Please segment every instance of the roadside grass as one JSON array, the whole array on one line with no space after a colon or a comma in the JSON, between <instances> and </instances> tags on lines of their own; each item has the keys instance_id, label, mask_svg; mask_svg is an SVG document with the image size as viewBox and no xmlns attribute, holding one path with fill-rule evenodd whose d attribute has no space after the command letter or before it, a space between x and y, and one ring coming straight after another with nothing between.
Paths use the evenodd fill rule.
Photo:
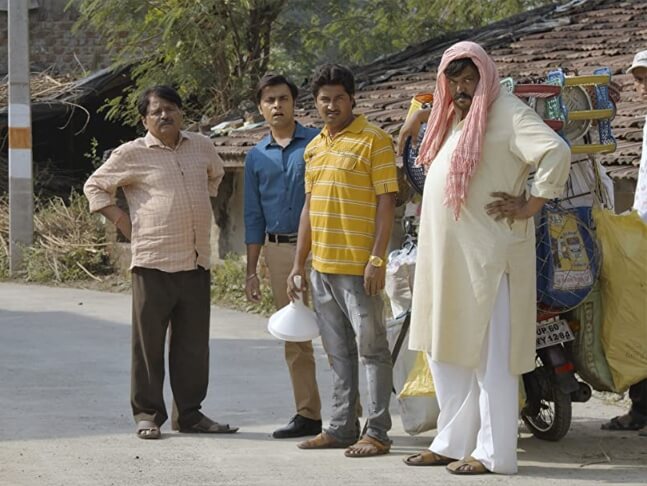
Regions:
<instances>
[{"instance_id":1,"label":"roadside grass","mask_svg":"<svg viewBox=\"0 0 647 486\"><path fill-rule=\"evenodd\" d=\"M72 192L68 201L58 197L43 201L37 201L34 218L34 244L25 250L25 280L32 282L43 283L53 282L60 283L85 280L89 278L100 281L101 277L112 274L115 270L108 253L108 244L103 226L99 218L89 212L86 198L80 193Z\"/></svg>"},{"instance_id":2,"label":"roadside grass","mask_svg":"<svg viewBox=\"0 0 647 486\"><path fill-rule=\"evenodd\" d=\"M121 271L112 259L105 225L100 216L90 213L87 202L83 194L73 191L67 201L59 197L36 200L34 214L34 243L24 250L24 269L12 280L50 285L59 285L122 292L128 292L131 286L129 273ZM242 311L268 315L274 311L274 307L267 272L260 271L262 296L260 304L249 303L245 296L245 260L238 255L228 254L225 259L214 264L212 270L211 298L213 304ZM9 209L7 196L1 196L0 201L0 281L11 278L9 274Z\"/></svg>"},{"instance_id":3,"label":"roadside grass","mask_svg":"<svg viewBox=\"0 0 647 486\"><path fill-rule=\"evenodd\" d=\"M257 304L247 302L245 294L246 270L246 263L244 259L236 254L228 254L223 260L212 267L212 276L211 291L212 303L218 305L248 312L252 312L265 315L269 315L275 310L268 277L265 272L260 272L259 275L261 279L261 302Z\"/></svg>"},{"instance_id":4,"label":"roadside grass","mask_svg":"<svg viewBox=\"0 0 647 486\"><path fill-rule=\"evenodd\" d=\"M8 198L4 195L0 197L0 280L7 279L9 275L9 217Z\"/></svg>"}]
</instances>

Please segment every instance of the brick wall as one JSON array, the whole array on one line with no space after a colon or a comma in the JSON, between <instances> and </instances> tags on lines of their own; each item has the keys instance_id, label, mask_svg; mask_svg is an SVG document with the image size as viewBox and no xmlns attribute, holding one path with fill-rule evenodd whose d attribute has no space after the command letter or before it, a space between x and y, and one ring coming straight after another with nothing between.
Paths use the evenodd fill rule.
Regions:
<instances>
[{"instance_id":1,"label":"brick wall","mask_svg":"<svg viewBox=\"0 0 647 486\"><path fill-rule=\"evenodd\" d=\"M64 11L68 0L30 0L30 60L33 71L41 71L52 67L55 73L70 73L81 74L84 70L89 72L108 66L111 62L104 44L96 33L88 29L82 29L72 33L72 28L78 15L72 10ZM0 0L0 77L8 72L8 45L7 0Z\"/></svg>"}]
</instances>

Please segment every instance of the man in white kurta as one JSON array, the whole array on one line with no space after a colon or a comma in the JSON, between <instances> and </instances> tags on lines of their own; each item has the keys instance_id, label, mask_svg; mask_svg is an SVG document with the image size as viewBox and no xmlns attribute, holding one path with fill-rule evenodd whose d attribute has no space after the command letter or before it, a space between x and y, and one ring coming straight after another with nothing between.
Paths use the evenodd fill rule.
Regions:
<instances>
[{"instance_id":1,"label":"man in white kurta","mask_svg":"<svg viewBox=\"0 0 647 486\"><path fill-rule=\"evenodd\" d=\"M471 179L458 216L447 206L446 187L454 152L457 148L470 107L480 94L477 86L469 92L470 70L476 71L476 86L484 80L478 76L477 63L444 80L444 72L439 72L438 83L447 82L453 98L455 116L449 120L444 141L428 168L422 205L409 348L427 353L440 407L437 435L428 451L406 458L408 465L448 465L449 471L458 474L476 474L486 472L513 474L517 471L516 450L518 411L518 375L534 369L536 303L534 215L546 200L557 197L562 193L569 172L570 151L566 143L545 124L534 111L513 95L500 91L489 104L480 158ZM530 195L525 195L528 172L536 169ZM474 101L460 98L461 90Z\"/></svg>"}]
</instances>

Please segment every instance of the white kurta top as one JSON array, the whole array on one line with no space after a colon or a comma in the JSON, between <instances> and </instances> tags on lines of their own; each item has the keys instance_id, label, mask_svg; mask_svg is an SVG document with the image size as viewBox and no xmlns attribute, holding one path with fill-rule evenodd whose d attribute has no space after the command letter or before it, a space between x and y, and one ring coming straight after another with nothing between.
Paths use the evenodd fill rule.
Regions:
<instances>
[{"instance_id":1,"label":"white kurta top","mask_svg":"<svg viewBox=\"0 0 647 486\"><path fill-rule=\"evenodd\" d=\"M638 179L635 193L635 197L633 207L636 210L643 221L647 222L647 116L643 130L643 137L642 154L639 169Z\"/></svg>"},{"instance_id":2,"label":"white kurta top","mask_svg":"<svg viewBox=\"0 0 647 486\"><path fill-rule=\"evenodd\" d=\"M535 237L534 220L496 221L486 213L485 206L494 200L490 194L497 191L518 195L525 192L529 170L535 168L536 172L530 193L536 197L555 198L562 194L569 173L570 151L566 143L545 124L534 111L513 95L501 93L490 108L480 164L471 179L466 199L457 222L451 210L443 202L450 161L463 127L463 122L457 123L450 129L444 144L429 168L424 188L412 308L410 348L431 353L433 360L474 368L478 366L485 335L491 316L500 279L504 272L509 274L511 313L511 346L510 369L515 375L534 369L536 312Z\"/></svg>"}]
</instances>

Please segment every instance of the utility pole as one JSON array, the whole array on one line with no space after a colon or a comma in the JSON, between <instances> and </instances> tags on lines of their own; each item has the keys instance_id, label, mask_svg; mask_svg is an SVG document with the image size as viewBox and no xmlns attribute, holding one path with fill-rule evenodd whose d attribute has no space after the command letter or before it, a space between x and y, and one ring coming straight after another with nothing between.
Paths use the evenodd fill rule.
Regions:
<instances>
[{"instance_id":1,"label":"utility pole","mask_svg":"<svg viewBox=\"0 0 647 486\"><path fill-rule=\"evenodd\" d=\"M13 276L22 266L23 260L22 249L32 244L33 236L33 197L32 152L30 97L29 29L28 2L24 0L8 0L8 28L9 40L8 44L9 126L9 168L10 272Z\"/></svg>"}]
</instances>

